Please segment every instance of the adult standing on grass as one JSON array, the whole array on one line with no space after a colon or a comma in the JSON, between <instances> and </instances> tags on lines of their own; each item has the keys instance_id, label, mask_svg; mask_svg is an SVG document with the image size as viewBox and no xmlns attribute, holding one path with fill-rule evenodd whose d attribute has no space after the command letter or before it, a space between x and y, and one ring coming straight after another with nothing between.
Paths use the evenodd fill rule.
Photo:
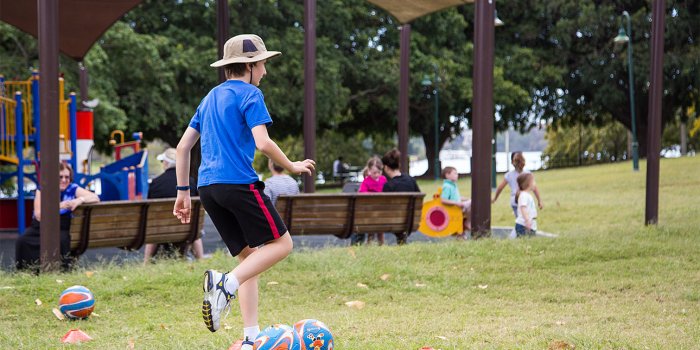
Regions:
<instances>
[{"instance_id":1,"label":"adult standing on grass","mask_svg":"<svg viewBox=\"0 0 700 350\"><path fill-rule=\"evenodd\" d=\"M401 155L400 151L396 149L392 149L383 156L381 160L384 166L384 171L389 178L388 182L383 185L383 192L421 192L414 178L400 172L400 161ZM408 236L408 232L396 233L397 244L405 244Z\"/></svg>"},{"instance_id":2,"label":"adult standing on grass","mask_svg":"<svg viewBox=\"0 0 700 350\"><path fill-rule=\"evenodd\" d=\"M221 315L235 297L237 291L244 325L241 349L250 350L259 332L258 319L258 276L284 258L292 251L293 243L283 222L269 198L263 191L264 186L251 166L256 148L273 161L292 173L312 175L315 164L311 159L293 163L269 137L266 127L273 124L261 91L257 87L267 72L265 66L267 59L280 55L278 51L267 51L262 39L256 35L244 34L229 39L224 45L224 57L210 66L224 68L227 80L211 90L199 105L177 147L177 197L173 211L183 224L190 223L191 203L188 182L191 149L201 135L201 164L199 168L198 187L201 201L232 255L238 257L240 263L228 273L206 270L203 281L204 296L202 312L205 324L212 333L220 328Z\"/></svg>"},{"instance_id":3,"label":"adult standing on grass","mask_svg":"<svg viewBox=\"0 0 700 350\"><path fill-rule=\"evenodd\" d=\"M525 173L531 173L524 168L526 163L522 152L518 151L511 154L511 162L515 169L506 173L503 180L499 185L496 191L494 198L492 199L492 203L496 202L500 194L506 185L509 185L511 192L510 203L514 216L518 217L518 208L515 196L519 189L517 181L518 176ZM543 209L543 205L538 188L535 185L533 192L537 200L539 209Z\"/></svg>"}]
</instances>

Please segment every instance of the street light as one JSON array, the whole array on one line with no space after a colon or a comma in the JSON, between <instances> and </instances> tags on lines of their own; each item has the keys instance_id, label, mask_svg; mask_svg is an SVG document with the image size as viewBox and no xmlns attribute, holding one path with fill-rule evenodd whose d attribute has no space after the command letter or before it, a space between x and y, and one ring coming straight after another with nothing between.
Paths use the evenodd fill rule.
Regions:
<instances>
[{"instance_id":1,"label":"street light","mask_svg":"<svg viewBox=\"0 0 700 350\"><path fill-rule=\"evenodd\" d=\"M433 63L432 65L434 69L434 79L435 80L431 81L429 75L424 75L421 85L427 88L434 84L433 94L435 94L434 113L434 179L437 180L440 178L439 148L439 123L438 119L439 115L439 96L438 83L440 80L438 74L438 68L437 64Z\"/></svg>"},{"instance_id":2,"label":"street light","mask_svg":"<svg viewBox=\"0 0 700 350\"><path fill-rule=\"evenodd\" d=\"M492 157L491 178L491 182L492 192L496 192L497 166L496 162L498 158L496 157L497 151L496 143L497 135L495 131L495 117L494 119L494 136L492 139ZM504 25L504 23L497 15L497 10L494 10L494 27L500 27Z\"/></svg>"},{"instance_id":3,"label":"street light","mask_svg":"<svg viewBox=\"0 0 700 350\"><path fill-rule=\"evenodd\" d=\"M638 145L636 129L635 99L633 69L633 56L632 41L629 37L632 35L631 26L631 19L629 14L627 11L623 11L622 16L626 17L627 23L627 31L625 31L624 27L621 27L617 36L613 40L615 44L623 44L627 43L628 47L628 60L630 107L631 115L632 139L633 137L632 146L633 168L634 171L639 171L639 164Z\"/></svg>"},{"instance_id":4,"label":"street light","mask_svg":"<svg viewBox=\"0 0 700 350\"><path fill-rule=\"evenodd\" d=\"M496 27L503 26L504 24L504 22L497 16L497 12L498 11L494 10L494 26Z\"/></svg>"}]
</instances>

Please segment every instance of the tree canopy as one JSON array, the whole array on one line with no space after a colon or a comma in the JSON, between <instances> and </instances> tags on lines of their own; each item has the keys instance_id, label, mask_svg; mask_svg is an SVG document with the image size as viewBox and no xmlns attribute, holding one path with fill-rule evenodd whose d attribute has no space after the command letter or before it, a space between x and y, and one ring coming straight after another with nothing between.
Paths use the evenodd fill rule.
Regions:
<instances>
[{"instance_id":1,"label":"tree canopy","mask_svg":"<svg viewBox=\"0 0 700 350\"><path fill-rule=\"evenodd\" d=\"M651 6L649 1L634 0L594 1L580 3L563 0L499 1L497 14L506 24L496 28L494 81L495 127L501 131L510 126L525 131L541 122L556 125L602 125L615 120L630 128L626 47L615 47L612 40L621 24L623 9L631 13L638 133L643 155L647 121ZM174 146L202 97L217 83L217 71L208 65L217 59L215 18L216 0L146 0L107 31L84 59L90 73L90 95L101 99L95 118L95 137L98 148L107 149L107 133L114 128L143 132L146 140L160 138ZM390 15L362 0L330 0L317 2L317 114L319 139L325 137L352 139L360 133L382 145L393 138L397 124L399 66L399 25ZM473 5L465 5L432 14L412 22L411 50L410 133L424 137L428 159L433 157L433 137L434 89L439 91L439 144L456 136L471 123L473 26ZM303 11L303 1L281 0L276 1L230 1L231 34L252 32L261 35L269 49L283 51L283 56L271 60L261 86L274 121L269 133L280 140L290 137L300 142L303 122ZM669 2L667 6L664 71L663 124L679 118L687 121L688 110L698 99L700 49L696 36L700 29L700 0ZM0 73L11 79L25 79L38 64L36 40L6 24L0 23ZM69 89L78 90L78 64L63 56L60 67ZM424 75L430 76L431 86L421 85ZM433 79L435 65L440 79ZM367 152L381 153L385 150L371 149Z\"/></svg>"}]
</instances>

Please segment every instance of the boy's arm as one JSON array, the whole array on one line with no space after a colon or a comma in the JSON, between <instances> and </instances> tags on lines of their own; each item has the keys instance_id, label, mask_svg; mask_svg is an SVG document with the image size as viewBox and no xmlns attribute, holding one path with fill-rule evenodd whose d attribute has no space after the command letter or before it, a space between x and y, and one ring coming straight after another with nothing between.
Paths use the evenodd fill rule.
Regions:
<instances>
[{"instance_id":1,"label":"boy's arm","mask_svg":"<svg viewBox=\"0 0 700 350\"><path fill-rule=\"evenodd\" d=\"M462 205L464 204L460 201L454 201L447 198L453 197L452 196L452 189L449 187L443 187L443 191L441 194L441 203L445 205L452 205L460 207L464 206Z\"/></svg>"},{"instance_id":2,"label":"boy's arm","mask_svg":"<svg viewBox=\"0 0 700 350\"><path fill-rule=\"evenodd\" d=\"M200 134L197 130L191 127L188 127L179 142L176 149L176 166L177 186L189 186L190 151L199 138ZM177 191L177 196L173 211L173 213L183 224L190 223L190 211L191 207L190 190L185 191Z\"/></svg>"},{"instance_id":3,"label":"boy's arm","mask_svg":"<svg viewBox=\"0 0 700 350\"><path fill-rule=\"evenodd\" d=\"M281 166L291 173L296 174L301 174L305 173L311 175L313 170L315 169L315 161L308 159L298 162L291 162L288 158L273 140L270 139L265 125L259 125L251 128L257 150L259 150L274 162Z\"/></svg>"},{"instance_id":4,"label":"boy's arm","mask_svg":"<svg viewBox=\"0 0 700 350\"><path fill-rule=\"evenodd\" d=\"M441 203L447 205L452 205L460 207L463 207L463 202L459 201L454 201L441 198Z\"/></svg>"}]
</instances>

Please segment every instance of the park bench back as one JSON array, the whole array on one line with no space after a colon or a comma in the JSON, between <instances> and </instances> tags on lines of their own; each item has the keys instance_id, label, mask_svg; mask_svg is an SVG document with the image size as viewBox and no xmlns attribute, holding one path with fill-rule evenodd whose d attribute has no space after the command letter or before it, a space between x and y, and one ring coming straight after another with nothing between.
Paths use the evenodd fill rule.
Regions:
<instances>
[{"instance_id":1,"label":"park bench back","mask_svg":"<svg viewBox=\"0 0 700 350\"><path fill-rule=\"evenodd\" d=\"M424 193L404 192L394 193L354 193L285 195L278 197L276 207L289 231L294 235L332 234L342 238L347 238L353 233L381 233L388 232L393 233L412 232L417 229L420 221Z\"/></svg>"},{"instance_id":2,"label":"park bench back","mask_svg":"<svg viewBox=\"0 0 700 350\"><path fill-rule=\"evenodd\" d=\"M198 197L192 197L192 216L190 224L182 224L172 214L175 199L156 199L125 201L110 201L93 204L86 204L79 207L74 211L70 229L71 243L71 251L74 256L78 256L84 253L87 248L110 247L119 247L131 250L137 250L146 243L169 243L192 242L201 236L200 232L204 221L204 211Z\"/></svg>"}]
</instances>

